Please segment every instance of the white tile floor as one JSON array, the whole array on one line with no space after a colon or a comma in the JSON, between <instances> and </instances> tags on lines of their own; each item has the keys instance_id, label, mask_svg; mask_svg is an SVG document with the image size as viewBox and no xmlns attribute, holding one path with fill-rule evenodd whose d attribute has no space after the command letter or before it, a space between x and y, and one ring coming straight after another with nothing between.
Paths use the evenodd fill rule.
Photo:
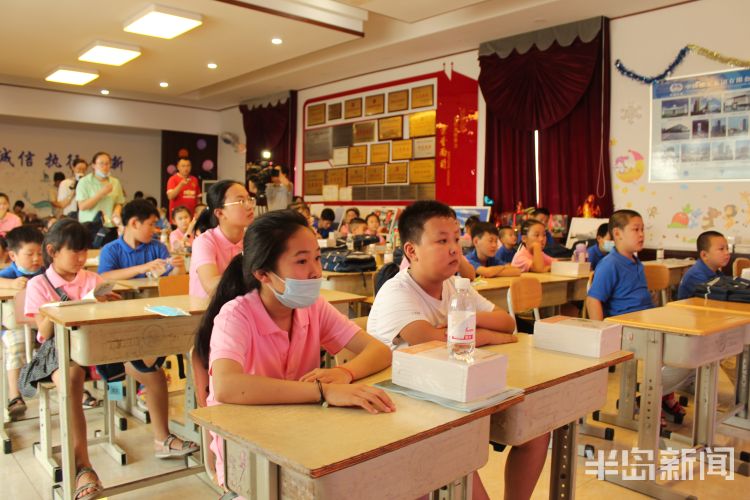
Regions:
<instances>
[{"instance_id":1,"label":"white tile floor","mask_svg":"<svg viewBox=\"0 0 750 500\"><path fill-rule=\"evenodd\" d=\"M39 438L36 419L14 424L10 431L14 452L9 455L0 455L0 498L9 500L34 499L50 499L52 482L33 456L31 446ZM150 428L129 417L127 431L119 433L118 441L128 454L128 465L120 466L97 446L91 446L90 451L93 464L105 485L112 485L182 466L183 461L165 461L154 458L151 453L152 439ZM126 499L166 499L193 500L218 498L213 490L197 475L111 498ZM741 498L750 488L750 478L737 475L730 481L712 475L703 481L696 480L674 484L674 490L695 495L702 499L725 498ZM644 496L614 485L600 481L590 475L585 475L584 459L579 458L576 479L576 496L580 499L595 499L608 498L618 499L645 498ZM490 451L489 463L479 472L492 499L501 499L503 490L503 468L507 454ZM589 443L600 449L629 449L636 443L636 434L616 427L615 440L611 442L585 436L580 437L579 442ZM732 436L717 436L720 444L750 451L750 432L739 432ZM534 500L548 498L549 458L533 496ZM618 389L617 374L610 374L608 410L613 411ZM721 391L720 402L729 402L732 398L730 381L720 372ZM101 426L101 411L87 411L89 434ZM170 401L170 410L176 418L181 408L182 397L178 394L173 394ZM690 406L683 430L692 424L692 406ZM36 405L32 400L27 415L35 415ZM56 416L52 426L57 427Z\"/></svg>"}]
</instances>

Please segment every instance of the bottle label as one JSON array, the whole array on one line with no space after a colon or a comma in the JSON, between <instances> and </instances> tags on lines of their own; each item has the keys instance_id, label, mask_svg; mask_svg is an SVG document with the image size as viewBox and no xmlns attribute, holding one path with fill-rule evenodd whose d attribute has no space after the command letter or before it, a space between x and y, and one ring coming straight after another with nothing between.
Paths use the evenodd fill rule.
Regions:
<instances>
[{"instance_id":1,"label":"bottle label","mask_svg":"<svg viewBox=\"0 0 750 500\"><path fill-rule=\"evenodd\" d=\"M447 339L449 343L470 343L475 341L476 319L476 313L469 311L454 311L449 314L448 318Z\"/></svg>"}]
</instances>

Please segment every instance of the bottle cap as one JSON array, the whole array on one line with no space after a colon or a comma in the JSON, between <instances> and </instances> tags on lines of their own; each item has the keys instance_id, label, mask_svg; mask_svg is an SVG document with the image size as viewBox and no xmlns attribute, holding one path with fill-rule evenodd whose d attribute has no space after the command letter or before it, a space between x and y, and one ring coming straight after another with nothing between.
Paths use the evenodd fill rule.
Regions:
<instances>
[{"instance_id":1,"label":"bottle cap","mask_svg":"<svg viewBox=\"0 0 750 500\"><path fill-rule=\"evenodd\" d=\"M453 281L457 290L468 290L470 287L470 281L468 278L458 277Z\"/></svg>"}]
</instances>

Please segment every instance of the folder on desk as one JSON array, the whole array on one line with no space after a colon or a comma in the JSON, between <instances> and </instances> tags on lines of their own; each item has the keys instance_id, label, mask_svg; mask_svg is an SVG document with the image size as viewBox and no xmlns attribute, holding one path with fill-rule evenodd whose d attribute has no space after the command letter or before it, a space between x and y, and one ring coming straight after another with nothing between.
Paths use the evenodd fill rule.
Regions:
<instances>
[{"instance_id":1,"label":"folder on desk","mask_svg":"<svg viewBox=\"0 0 750 500\"><path fill-rule=\"evenodd\" d=\"M534 347L597 358L609 355L620 350L621 346L621 340L622 326L601 321L563 316L552 316L535 322L533 339Z\"/></svg>"}]
</instances>

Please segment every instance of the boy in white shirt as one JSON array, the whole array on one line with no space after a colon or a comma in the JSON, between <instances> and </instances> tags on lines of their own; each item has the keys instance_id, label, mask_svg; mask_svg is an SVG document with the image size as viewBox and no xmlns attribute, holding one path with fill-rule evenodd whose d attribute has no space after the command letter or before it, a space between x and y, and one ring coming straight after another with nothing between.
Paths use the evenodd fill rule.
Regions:
<instances>
[{"instance_id":1,"label":"boy in white shirt","mask_svg":"<svg viewBox=\"0 0 750 500\"><path fill-rule=\"evenodd\" d=\"M455 291L454 276L458 270L462 255L460 244L460 229L454 211L448 206L436 201L418 201L406 208L400 216L398 226L405 258L409 261L410 267L402 270L382 286L377 295L368 319L367 331L393 349L435 340L446 340L447 317L450 301ZM505 499L526 499L531 496L546 459L549 435L545 434L511 450L505 468ZM514 322L507 313L499 309L472 289L477 311L477 346L514 342L518 339L510 333L514 328ZM475 474L474 485L474 498L486 498L486 492Z\"/></svg>"}]
</instances>

